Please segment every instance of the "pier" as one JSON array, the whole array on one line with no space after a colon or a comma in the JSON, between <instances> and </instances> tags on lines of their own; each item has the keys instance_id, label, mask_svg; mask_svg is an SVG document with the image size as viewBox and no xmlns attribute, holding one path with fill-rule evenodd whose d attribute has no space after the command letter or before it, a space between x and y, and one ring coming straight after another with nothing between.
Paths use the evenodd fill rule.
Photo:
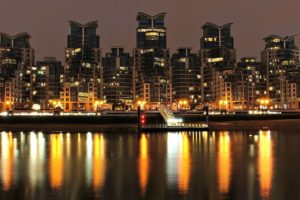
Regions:
<instances>
[{"instance_id":1,"label":"pier","mask_svg":"<svg viewBox=\"0 0 300 200\"><path fill-rule=\"evenodd\" d=\"M139 118L138 125L138 131L139 133L144 132L157 132L178 131L207 131L209 130L208 121L202 123L196 122L198 123L184 123L182 118L177 118L175 117L173 112L165 106L161 105L159 108L159 112L163 118L165 122L165 124L146 124L145 122L144 115L141 115L140 107L138 110L138 120Z\"/></svg>"}]
</instances>

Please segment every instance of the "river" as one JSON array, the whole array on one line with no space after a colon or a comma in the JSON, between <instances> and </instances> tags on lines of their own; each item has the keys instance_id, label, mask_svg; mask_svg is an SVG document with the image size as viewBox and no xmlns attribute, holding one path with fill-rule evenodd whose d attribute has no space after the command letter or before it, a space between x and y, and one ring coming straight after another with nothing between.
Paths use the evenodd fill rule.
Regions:
<instances>
[{"instance_id":1,"label":"river","mask_svg":"<svg viewBox=\"0 0 300 200\"><path fill-rule=\"evenodd\" d=\"M207 200L230 199L300 199L300 158L299 154L300 136L299 126L297 129L261 130L241 130L198 132L177 132L144 134L138 135L134 132L127 131L83 132L16 132L2 131L0 137L0 199L73 199L128 199L132 200L141 199L203 199Z\"/></svg>"}]
</instances>

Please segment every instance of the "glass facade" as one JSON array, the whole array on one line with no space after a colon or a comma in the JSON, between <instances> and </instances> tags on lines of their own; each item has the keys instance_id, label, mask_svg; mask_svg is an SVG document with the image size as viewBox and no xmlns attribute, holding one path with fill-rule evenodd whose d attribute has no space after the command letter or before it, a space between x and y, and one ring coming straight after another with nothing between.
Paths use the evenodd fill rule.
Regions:
<instances>
[{"instance_id":1,"label":"glass facade","mask_svg":"<svg viewBox=\"0 0 300 200\"><path fill-rule=\"evenodd\" d=\"M171 59L172 73L173 98L174 101L178 102L182 99L187 99L193 108L201 102L201 92L200 81L201 77L200 73L200 64L199 59L197 54L191 52L191 48L181 48L176 51L178 52L173 54Z\"/></svg>"},{"instance_id":2,"label":"glass facade","mask_svg":"<svg viewBox=\"0 0 300 200\"><path fill-rule=\"evenodd\" d=\"M233 69L236 64L236 55L234 47L234 40L231 34L231 27L232 23L230 23L220 26L211 23L207 23L202 26L203 36L200 40L200 48L199 55L201 63L201 95L203 103L210 103L218 101L220 93L218 76L224 71Z\"/></svg>"},{"instance_id":3,"label":"glass facade","mask_svg":"<svg viewBox=\"0 0 300 200\"><path fill-rule=\"evenodd\" d=\"M283 37L275 35L271 35L263 39L265 42L265 48L261 53L261 57L263 68L263 70L266 75L266 84L267 82L266 91L266 96L271 99L274 108L288 108L291 101L289 97L289 85L292 80L289 71L299 71L299 52L298 48L295 44L295 37L291 36Z\"/></svg>"},{"instance_id":4,"label":"glass facade","mask_svg":"<svg viewBox=\"0 0 300 200\"><path fill-rule=\"evenodd\" d=\"M32 98L31 72L31 68L34 63L34 50L31 48L29 40L30 40L30 35L26 33L21 33L17 35L13 36L4 33L0 33L0 86L2 89L1 96L1 100L2 104L10 102L10 110L12 107L16 109L23 108L31 108ZM13 85L13 87L9 93L4 91L5 85ZM10 96L9 100L8 102L6 96Z\"/></svg>"},{"instance_id":5,"label":"glass facade","mask_svg":"<svg viewBox=\"0 0 300 200\"><path fill-rule=\"evenodd\" d=\"M58 62L55 57L44 57L46 58L42 61L37 61L36 65L32 71L33 77L33 102L36 103L40 104L42 108L48 108L52 106L50 104L49 106L49 101L54 100L59 100L62 91L63 85L63 75L64 69L62 64L59 60Z\"/></svg>"},{"instance_id":6,"label":"glass facade","mask_svg":"<svg viewBox=\"0 0 300 200\"><path fill-rule=\"evenodd\" d=\"M165 13L160 14L153 16L148 15L144 13L138 13L137 20L139 25L136 32L137 34L137 48L160 48L165 49L166 47L167 41L166 29L164 25L164 23Z\"/></svg>"},{"instance_id":7,"label":"glass facade","mask_svg":"<svg viewBox=\"0 0 300 200\"><path fill-rule=\"evenodd\" d=\"M137 47L134 51L134 99L143 99L150 104L153 103L167 102L171 101L170 78L170 67L169 62L170 56L169 49L166 48L166 42L167 38L166 31L164 24L165 13L160 14L153 16L143 13L138 13L137 19L138 23L137 34Z\"/></svg>"},{"instance_id":8,"label":"glass facade","mask_svg":"<svg viewBox=\"0 0 300 200\"><path fill-rule=\"evenodd\" d=\"M95 21L82 25L78 22L70 21L71 34L68 37L68 42L67 47L65 50L65 57L66 61L64 73L64 82L66 83L66 87L64 89L64 106L67 110L72 111L80 111L78 110L84 111L93 110L93 102L97 99L102 98L102 73L101 62L100 41L99 37L96 32L98 25Z\"/></svg>"},{"instance_id":9,"label":"glass facade","mask_svg":"<svg viewBox=\"0 0 300 200\"><path fill-rule=\"evenodd\" d=\"M111 47L111 52L106 54L106 56L102 59L103 69L103 77L105 77L104 82L104 98L107 103L111 103L115 109L119 108L125 109L127 105L132 103L132 59L129 53L124 52L124 47Z\"/></svg>"}]
</instances>

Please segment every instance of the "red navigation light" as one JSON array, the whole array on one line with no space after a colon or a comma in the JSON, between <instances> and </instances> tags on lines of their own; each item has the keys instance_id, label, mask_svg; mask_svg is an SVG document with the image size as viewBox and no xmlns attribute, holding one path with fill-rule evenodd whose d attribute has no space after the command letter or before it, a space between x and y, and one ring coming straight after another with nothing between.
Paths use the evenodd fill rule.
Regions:
<instances>
[{"instance_id":1,"label":"red navigation light","mask_svg":"<svg viewBox=\"0 0 300 200\"><path fill-rule=\"evenodd\" d=\"M141 124L145 124L146 122L146 118L144 114L142 114L141 117L140 122L141 120Z\"/></svg>"}]
</instances>

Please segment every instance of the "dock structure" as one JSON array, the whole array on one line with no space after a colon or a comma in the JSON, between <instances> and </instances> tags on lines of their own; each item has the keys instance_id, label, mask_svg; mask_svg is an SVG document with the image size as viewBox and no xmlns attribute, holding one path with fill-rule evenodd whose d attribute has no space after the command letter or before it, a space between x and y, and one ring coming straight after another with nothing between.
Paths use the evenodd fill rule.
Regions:
<instances>
[{"instance_id":1,"label":"dock structure","mask_svg":"<svg viewBox=\"0 0 300 200\"><path fill-rule=\"evenodd\" d=\"M198 123L194 123L192 124L183 124L179 126L170 126L163 124L154 124L143 126L142 126L141 130L147 132L159 132L176 131L208 131L209 129L209 127L205 124Z\"/></svg>"},{"instance_id":2,"label":"dock structure","mask_svg":"<svg viewBox=\"0 0 300 200\"><path fill-rule=\"evenodd\" d=\"M159 108L159 111L165 122L165 124L153 124L141 125L139 121L139 131L152 132L158 132L177 131L207 131L209 130L208 123L183 123L183 120L175 117L173 112L165 106L161 105Z\"/></svg>"}]
</instances>

